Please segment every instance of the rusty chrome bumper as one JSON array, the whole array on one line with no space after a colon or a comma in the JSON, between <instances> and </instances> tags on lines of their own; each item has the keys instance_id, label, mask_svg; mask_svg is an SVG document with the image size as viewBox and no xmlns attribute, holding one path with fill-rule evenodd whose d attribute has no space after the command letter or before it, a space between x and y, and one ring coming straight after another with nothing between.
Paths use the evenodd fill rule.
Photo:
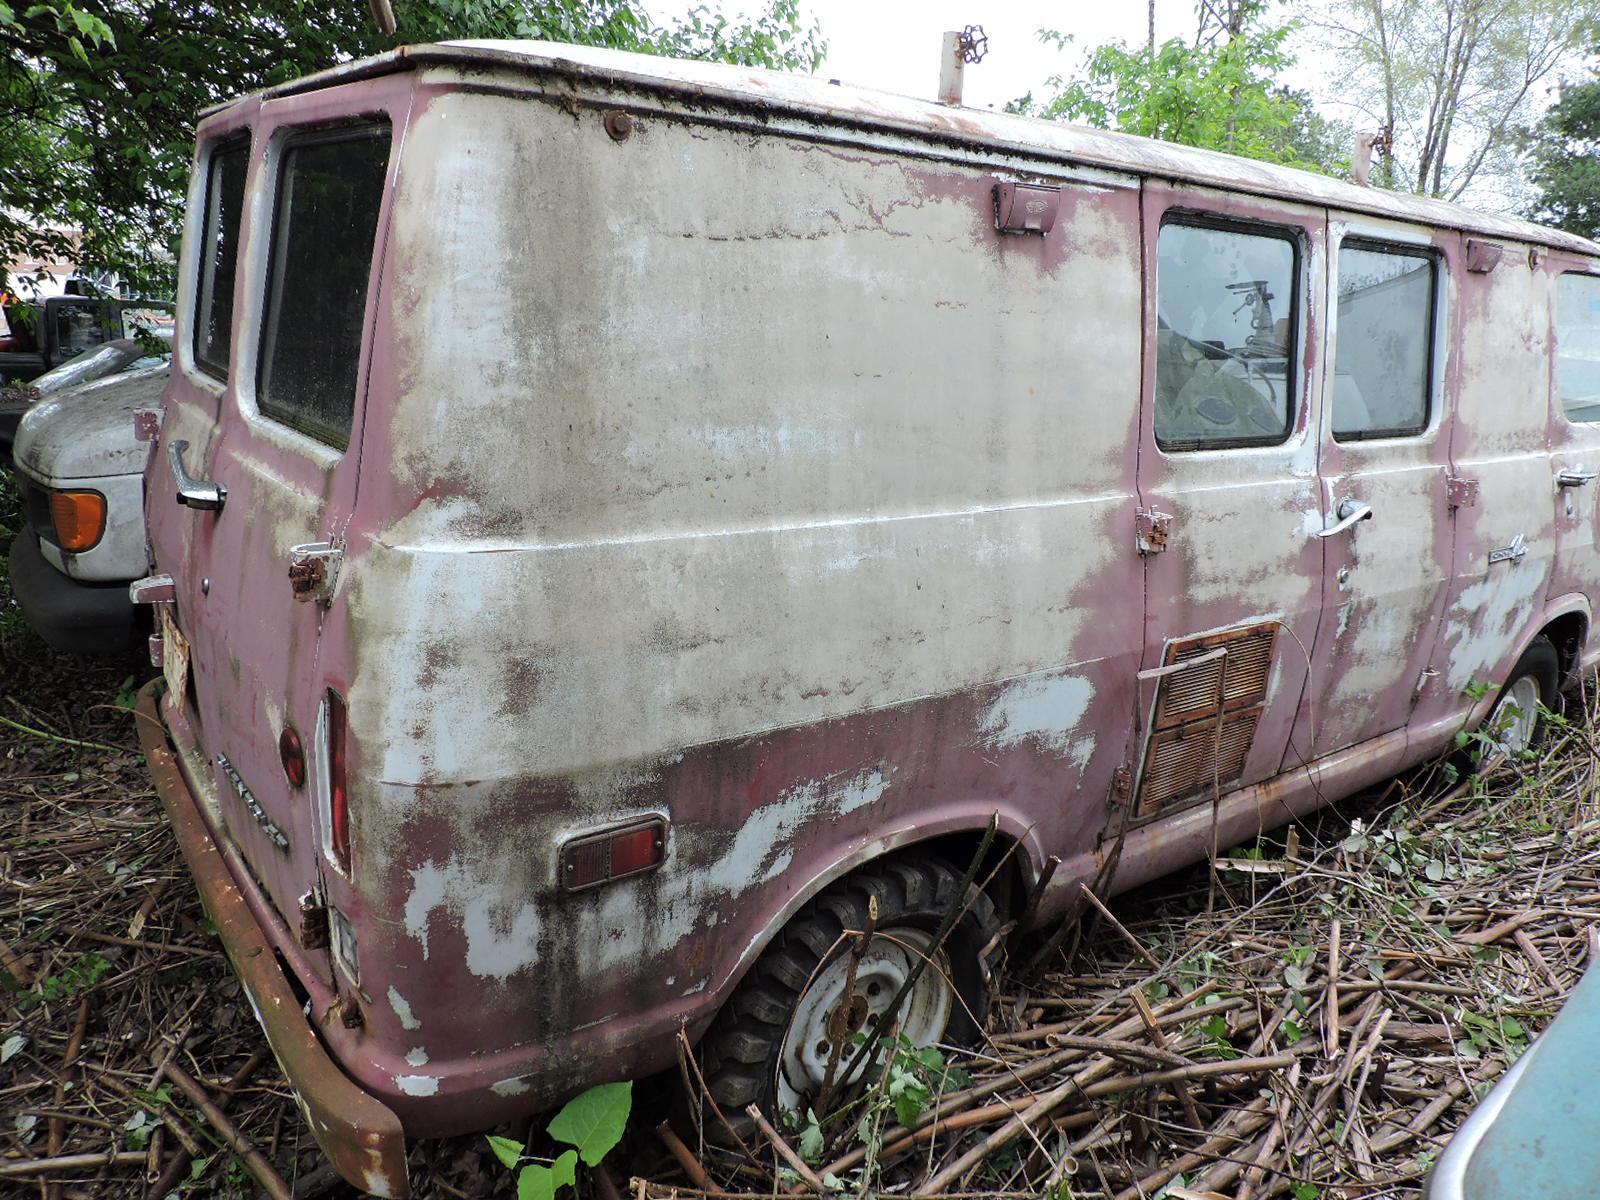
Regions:
<instances>
[{"instance_id":1,"label":"rusty chrome bumper","mask_svg":"<svg viewBox=\"0 0 1600 1200\"><path fill-rule=\"evenodd\" d=\"M225 951L246 992L272 1050L294 1091L315 1140L344 1180L375 1195L402 1198L410 1196L404 1135L397 1115L347 1077L320 1043L267 939L241 895L180 770L156 703L159 678L140 691L135 718L148 768L209 917L216 926Z\"/></svg>"}]
</instances>

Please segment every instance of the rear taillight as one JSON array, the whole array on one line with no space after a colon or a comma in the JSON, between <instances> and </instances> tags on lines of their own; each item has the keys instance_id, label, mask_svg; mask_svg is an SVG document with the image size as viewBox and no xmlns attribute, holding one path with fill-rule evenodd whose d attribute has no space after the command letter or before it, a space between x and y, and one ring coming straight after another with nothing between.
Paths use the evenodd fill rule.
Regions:
<instances>
[{"instance_id":1,"label":"rear taillight","mask_svg":"<svg viewBox=\"0 0 1600 1200\"><path fill-rule=\"evenodd\" d=\"M331 689L327 692L326 711L329 776L329 813L331 849L335 860L341 869L348 874L351 864L351 847L347 779L347 713L344 699Z\"/></svg>"},{"instance_id":2,"label":"rear taillight","mask_svg":"<svg viewBox=\"0 0 1600 1200\"><path fill-rule=\"evenodd\" d=\"M104 496L94 491L52 491L48 497L55 542L62 550L79 553L92 549L100 540L105 530L106 504Z\"/></svg>"}]
</instances>

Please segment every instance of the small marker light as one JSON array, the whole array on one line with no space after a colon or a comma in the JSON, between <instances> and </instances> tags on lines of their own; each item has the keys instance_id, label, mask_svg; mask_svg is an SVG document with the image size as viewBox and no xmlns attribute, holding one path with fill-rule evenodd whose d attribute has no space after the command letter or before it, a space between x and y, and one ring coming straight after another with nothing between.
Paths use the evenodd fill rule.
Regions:
<instances>
[{"instance_id":1,"label":"small marker light","mask_svg":"<svg viewBox=\"0 0 1600 1200\"><path fill-rule=\"evenodd\" d=\"M306 762L302 741L296 730L291 726L286 725L281 732L279 740L280 757L285 776L291 786L297 789L304 786L306 779Z\"/></svg>"},{"instance_id":2,"label":"small marker light","mask_svg":"<svg viewBox=\"0 0 1600 1200\"><path fill-rule=\"evenodd\" d=\"M566 890L575 891L634 875L659 867L665 858L667 823L662 818L654 818L617 829L572 839L563 846L560 857L561 884Z\"/></svg>"}]
</instances>

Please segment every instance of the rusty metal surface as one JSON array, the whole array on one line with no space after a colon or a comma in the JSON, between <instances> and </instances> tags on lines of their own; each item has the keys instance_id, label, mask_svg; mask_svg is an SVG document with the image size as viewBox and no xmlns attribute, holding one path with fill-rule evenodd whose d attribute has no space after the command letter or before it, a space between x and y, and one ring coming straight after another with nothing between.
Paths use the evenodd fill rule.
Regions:
<instances>
[{"instance_id":1,"label":"rusty metal surface","mask_svg":"<svg viewBox=\"0 0 1600 1200\"><path fill-rule=\"evenodd\" d=\"M310 1026L258 923L240 896L238 885L213 843L212 836L189 791L167 737L157 705L158 680L142 689L135 711L141 743L151 775L203 903L275 1055L292 1086L311 1132L338 1172L351 1183L376 1196L409 1197L404 1135L398 1120L390 1110L352 1083L329 1057Z\"/></svg>"}]
</instances>

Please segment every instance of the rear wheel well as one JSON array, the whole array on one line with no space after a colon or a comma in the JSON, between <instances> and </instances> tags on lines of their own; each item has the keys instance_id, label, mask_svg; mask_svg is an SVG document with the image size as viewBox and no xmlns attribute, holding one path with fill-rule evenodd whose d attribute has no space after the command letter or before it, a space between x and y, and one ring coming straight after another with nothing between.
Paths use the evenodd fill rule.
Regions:
<instances>
[{"instance_id":1,"label":"rear wheel well","mask_svg":"<svg viewBox=\"0 0 1600 1200\"><path fill-rule=\"evenodd\" d=\"M1587 619L1582 612L1571 612L1555 618L1541 630L1541 635L1547 638L1555 648L1558 657L1560 687L1564 689L1573 683L1587 633Z\"/></svg>"},{"instance_id":2,"label":"rear wheel well","mask_svg":"<svg viewBox=\"0 0 1600 1200\"><path fill-rule=\"evenodd\" d=\"M1001 912L1015 918L1023 905L1031 872L1023 847L998 830L979 867L973 881L981 886L988 880L985 890ZM898 848L894 854L915 853L933 855L943 860L959 873L964 873L971 864L983 840L984 830L972 830L944 835Z\"/></svg>"}]
</instances>

